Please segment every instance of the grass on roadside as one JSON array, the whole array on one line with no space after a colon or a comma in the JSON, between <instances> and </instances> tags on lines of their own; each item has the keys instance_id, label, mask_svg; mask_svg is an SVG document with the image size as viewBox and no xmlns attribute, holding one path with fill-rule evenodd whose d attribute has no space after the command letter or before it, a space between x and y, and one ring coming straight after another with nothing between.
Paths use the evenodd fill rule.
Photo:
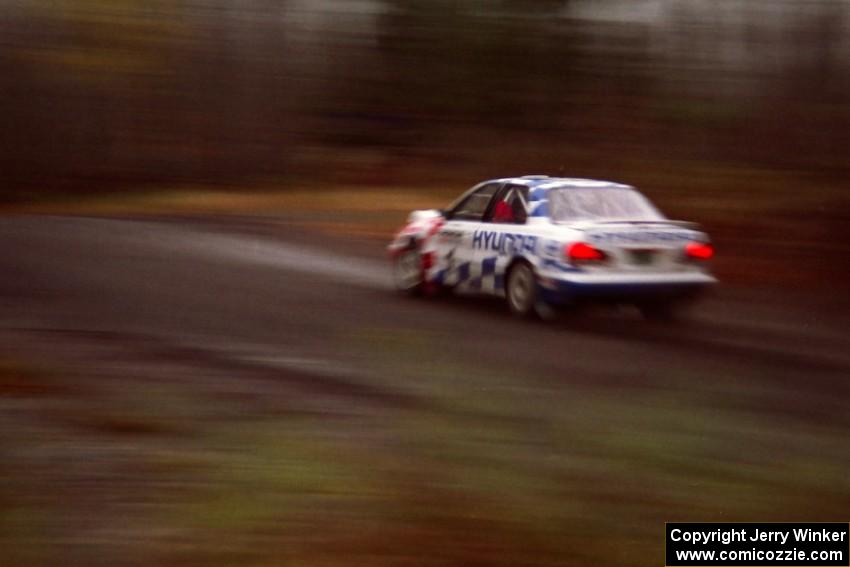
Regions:
<instances>
[{"instance_id":1,"label":"grass on roadside","mask_svg":"<svg viewBox=\"0 0 850 567\"><path fill-rule=\"evenodd\" d=\"M378 329L353 330L333 339L375 360L371 380L410 384L415 394L430 401L426 409L348 408L343 414L335 405L320 413L289 412L266 399L260 407L241 397L212 396L197 384L115 387L61 404L61 396L0 397L9 411L0 438L6 457L0 464L0 498L5 508L0 535L5 557L21 567L53 564L57 557L105 566L129 557L142 564L214 567L218 565L545 565L610 563L627 566L660 562L663 521L821 520L840 517L850 504L846 422L793 419L740 401L774 399L791 404L815 403L757 377L747 384L678 373L675 367L639 391L564 385L546 389L518 368L472 367L446 355L439 338ZM89 427L113 419L118 411L145 428ZM23 403L41 407L42 421L21 410Z\"/></svg>"}]
</instances>

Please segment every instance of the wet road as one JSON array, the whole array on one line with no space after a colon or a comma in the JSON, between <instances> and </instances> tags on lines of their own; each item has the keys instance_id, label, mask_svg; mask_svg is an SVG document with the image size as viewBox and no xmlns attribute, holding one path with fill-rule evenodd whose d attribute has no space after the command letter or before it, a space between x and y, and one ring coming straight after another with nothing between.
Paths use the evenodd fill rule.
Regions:
<instances>
[{"instance_id":1,"label":"wet road","mask_svg":"<svg viewBox=\"0 0 850 567\"><path fill-rule=\"evenodd\" d=\"M846 300L791 291L721 287L682 324L649 324L632 312L599 312L550 324L513 319L499 301L465 298L414 300L393 293L381 243L310 233L277 219L231 218L106 219L20 216L0 219L0 501L17 509L3 552L45 559L25 564L53 565L57 556L85 565L194 565L277 564L296 550L303 564L325 563L330 548L344 563L397 564L435 556L445 564L562 565L612 563L620 565L661 564L663 524L670 519L816 521L840 517L850 506L847 477L850 356Z\"/></svg>"},{"instance_id":2,"label":"wet road","mask_svg":"<svg viewBox=\"0 0 850 567\"><path fill-rule=\"evenodd\" d=\"M846 310L834 300L801 294L721 289L696 308L687 322L670 325L648 324L632 313L594 313L578 319L549 325L512 319L499 302L479 299L413 300L394 294L381 244L314 234L271 223L257 226L241 219L181 220L133 220L60 217L11 217L0 220L0 274L0 325L8 332L100 333L112 337L139 337L213 356L221 363L249 363L269 371L291 371L324 378L338 385L350 380L369 389L374 373L398 373L399 378L378 381L390 396L417 389L403 380L404 351L391 369L376 367L369 337L392 341L396 337L427 336L431 359L445 358L482 371L496 369L522 375L534 385L557 388L559 384L615 388L658 387L717 378L824 384L832 394L849 390L844 379L850 366L850 338L846 332Z\"/></svg>"}]
</instances>

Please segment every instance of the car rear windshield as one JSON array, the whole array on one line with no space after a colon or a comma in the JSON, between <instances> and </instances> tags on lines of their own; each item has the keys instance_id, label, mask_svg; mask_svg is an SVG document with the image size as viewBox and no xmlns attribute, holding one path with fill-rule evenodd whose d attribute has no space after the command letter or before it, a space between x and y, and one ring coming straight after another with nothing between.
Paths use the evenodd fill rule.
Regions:
<instances>
[{"instance_id":1,"label":"car rear windshield","mask_svg":"<svg viewBox=\"0 0 850 567\"><path fill-rule=\"evenodd\" d=\"M664 219L663 215L642 195L634 189L626 187L597 187L593 188L573 187L562 187L549 190L549 212L553 222L569 222L593 220L610 220L651 221Z\"/></svg>"}]
</instances>

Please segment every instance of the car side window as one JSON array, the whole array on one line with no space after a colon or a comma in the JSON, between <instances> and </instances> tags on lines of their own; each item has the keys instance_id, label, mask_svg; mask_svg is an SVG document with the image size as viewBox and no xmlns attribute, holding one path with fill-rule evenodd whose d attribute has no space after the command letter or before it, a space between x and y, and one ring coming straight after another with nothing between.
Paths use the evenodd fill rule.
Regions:
<instances>
[{"instance_id":1,"label":"car side window","mask_svg":"<svg viewBox=\"0 0 850 567\"><path fill-rule=\"evenodd\" d=\"M527 221L528 211L527 202L528 188L520 185L508 185L497 195L494 204L489 210L484 220L488 222L507 224L523 224Z\"/></svg>"},{"instance_id":2,"label":"car side window","mask_svg":"<svg viewBox=\"0 0 850 567\"><path fill-rule=\"evenodd\" d=\"M467 220L480 221L487 210L493 196L502 185L498 183L491 183L483 186L469 195L450 212L449 218L456 220Z\"/></svg>"}]
</instances>

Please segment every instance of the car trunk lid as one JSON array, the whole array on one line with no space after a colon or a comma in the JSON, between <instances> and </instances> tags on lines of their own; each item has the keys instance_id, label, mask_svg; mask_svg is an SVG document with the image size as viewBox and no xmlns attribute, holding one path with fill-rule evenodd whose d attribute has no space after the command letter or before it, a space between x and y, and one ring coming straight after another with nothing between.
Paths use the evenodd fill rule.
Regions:
<instances>
[{"instance_id":1,"label":"car trunk lid","mask_svg":"<svg viewBox=\"0 0 850 567\"><path fill-rule=\"evenodd\" d=\"M706 235L696 229L697 225L693 223L663 220L653 221L617 221L590 222L579 228L584 232L584 241L605 253L606 261L594 266L593 270L616 272L667 272L694 269L684 260L683 249L688 242L706 240Z\"/></svg>"}]
</instances>

